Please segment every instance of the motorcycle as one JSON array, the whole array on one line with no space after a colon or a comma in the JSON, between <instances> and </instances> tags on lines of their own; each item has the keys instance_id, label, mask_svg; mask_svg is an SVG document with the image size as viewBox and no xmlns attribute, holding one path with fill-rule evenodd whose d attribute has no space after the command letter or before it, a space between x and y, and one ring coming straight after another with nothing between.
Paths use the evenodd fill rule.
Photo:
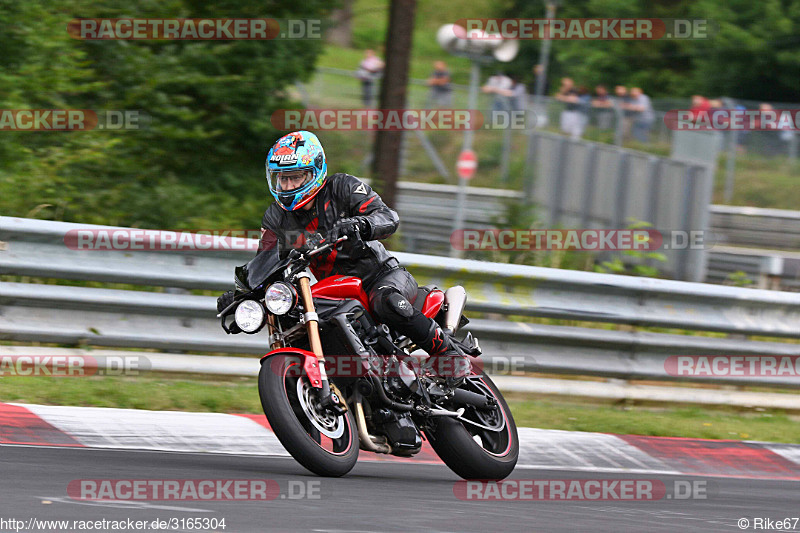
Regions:
<instances>
[{"instance_id":1,"label":"motorcycle","mask_svg":"<svg viewBox=\"0 0 800 533\"><path fill-rule=\"evenodd\" d=\"M260 359L259 392L262 407L272 430L284 447L301 465L317 475L336 477L345 475L355 466L360 450L409 458L422 450L422 439L427 439L438 456L453 471L464 479L498 480L509 476L517 463L519 444L516 426L508 406L492 380L473 363L454 384L422 359L411 354L417 348L410 340L370 316L368 300L360 278L349 276L331 276L311 285L309 267L313 258L342 244L348 237L324 244L324 239L317 234L303 250L293 249L281 260L276 249L264 250L246 265L235 268L235 300L217 315L225 332L255 334L266 329L270 351ZM469 321L462 315L467 295L460 285L443 291L434 286L420 287L414 306L438 323L453 339L459 351L476 363L481 352L478 342L469 332L460 342L452 335ZM465 359L446 357L455 367Z\"/></svg>"}]
</instances>

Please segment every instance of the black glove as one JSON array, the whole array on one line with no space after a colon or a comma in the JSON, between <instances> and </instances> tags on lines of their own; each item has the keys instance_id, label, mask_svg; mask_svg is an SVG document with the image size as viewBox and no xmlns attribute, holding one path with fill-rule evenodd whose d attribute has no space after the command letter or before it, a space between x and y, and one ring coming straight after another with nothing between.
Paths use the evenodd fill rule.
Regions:
<instances>
[{"instance_id":1,"label":"black glove","mask_svg":"<svg viewBox=\"0 0 800 533\"><path fill-rule=\"evenodd\" d=\"M369 231L369 225L364 217L341 218L328 233L328 240L332 242L346 235L349 240L360 240L366 237Z\"/></svg>"},{"instance_id":2,"label":"black glove","mask_svg":"<svg viewBox=\"0 0 800 533\"><path fill-rule=\"evenodd\" d=\"M229 290L222 294L217 300L217 309L220 313L234 302L234 298L235 290ZM229 327L230 333L235 334L241 333L242 331L239 327L234 320Z\"/></svg>"},{"instance_id":3,"label":"black glove","mask_svg":"<svg viewBox=\"0 0 800 533\"><path fill-rule=\"evenodd\" d=\"M217 302L217 309L218 313L222 311L229 306L234 302L234 297L235 291L229 290L224 293L218 297Z\"/></svg>"},{"instance_id":4,"label":"black glove","mask_svg":"<svg viewBox=\"0 0 800 533\"><path fill-rule=\"evenodd\" d=\"M323 244L327 243L326 239L318 233L306 233L305 236L304 248L307 250L311 250Z\"/></svg>"}]
</instances>

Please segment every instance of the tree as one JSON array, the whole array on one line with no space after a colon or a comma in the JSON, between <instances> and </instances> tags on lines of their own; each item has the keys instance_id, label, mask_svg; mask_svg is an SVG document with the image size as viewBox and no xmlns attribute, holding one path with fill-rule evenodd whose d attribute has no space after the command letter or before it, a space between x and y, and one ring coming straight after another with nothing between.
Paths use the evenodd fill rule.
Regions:
<instances>
[{"instance_id":1,"label":"tree","mask_svg":"<svg viewBox=\"0 0 800 533\"><path fill-rule=\"evenodd\" d=\"M570 0L559 6L558 18L651 18L708 20L712 30L708 38L676 40L672 39L619 41L605 40L558 40L553 42L549 78L554 82L561 76L573 77L578 85L592 86L599 83L640 86L650 95L660 97L688 96L696 93L757 100L796 101L800 98L800 40L797 36L800 25L800 0L765 0L761 2L746 0ZM519 55L509 68L530 82L534 78L530 68L538 61L539 41L522 41ZM505 11L505 17L543 18L544 3L514 0Z\"/></svg>"},{"instance_id":2,"label":"tree","mask_svg":"<svg viewBox=\"0 0 800 533\"><path fill-rule=\"evenodd\" d=\"M72 18L173 18L214 17L320 19L328 13L325 0L308 0L301 3L236 0L168 0L158 3L142 0L123 3L100 0L90 4L77 0L28 0L24 2L0 2L0 68L0 108L77 108L103 110L138 110L148 118L144 128L132 131L4 133L0 154L9 163L0 174L0 210L7 214L24 215L40 204L52 204L37 216L67 220L164 227L221 223L217 211L240 209L242 225L258 219L266 201L263 163L269 145L281 134L269 123L273 111L291 106L285 87L313 75L315 61L323 46L321 39L277 39L266 41L83 41L70 38L65 27Z\"/></svg>"},{"instance_id":3,"label":"tree","mask_svg":"<svg viewBox=\"0 0 800 533\"><path fill-rule=\"evenodd\" d=\"M353 6L354 0L342 0L341 7L332 11L330 18L331 25L326 34L326 41L344 47L351 47L353 39Z\"/></svg>"},{"instance_id":4,"label":"tree","mask_svg":"<svg viewBox=\"0 0 800 533\"><path fill-rule=\"evenodd\" d=\"M800 102L800 0L764 0L760 2L748 2L740 0L721 1L700 0L692 8L693 16L709 16L720 30L708 40L694 42L692 60L692 86L703 94L718 94L753 100L788 102Z\"/></svg>"},{"instance_id":5,"label":"tree","mask_svg":"<svg viewBox=\"0 0 800 533\"><path fill-rule=\"evenodd\" d=\"M386 39L386 63L380 93L380 108L386 110L405 110L411 48L416 4L416 0L391 0L389 22ZM395 207L396 185L399 175L400 153L403 131L378 131L374 145L373 174L380 185L381 196L388 206Z\"/></svg>"}]
</instances>

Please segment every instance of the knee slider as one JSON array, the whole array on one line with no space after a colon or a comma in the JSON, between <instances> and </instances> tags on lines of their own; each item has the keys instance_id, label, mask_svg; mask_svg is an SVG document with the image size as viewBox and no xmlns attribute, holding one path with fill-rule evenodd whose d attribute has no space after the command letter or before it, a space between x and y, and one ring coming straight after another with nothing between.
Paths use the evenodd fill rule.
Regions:
<instances>
[{"instance_id":1,"label":"knee slider","mask_svg":"<svg viewBox=\"0 0 800 533\"><path fill-rule=\"evenodd\" d=\"M385 303L390 310L402 320L406 321L412 317L414 313L413 305L399 292L391 292L384 297Z\"/></svg>"}]
</instances>

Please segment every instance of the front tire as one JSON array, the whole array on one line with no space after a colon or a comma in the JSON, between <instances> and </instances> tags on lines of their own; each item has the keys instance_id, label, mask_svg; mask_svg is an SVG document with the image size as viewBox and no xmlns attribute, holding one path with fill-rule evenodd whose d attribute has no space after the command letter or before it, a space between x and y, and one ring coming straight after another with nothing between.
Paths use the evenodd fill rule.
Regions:
<instances>
[{"instance_id":1,"label":"front tire","mask_svg":"<svg viewBox=\"0 0 800 533\"><path fill-rule=\"evenodd\" d=\"M273 431L286 450L305 468L318 475L328 477L339 477L348 473L356 464L359 450L357 429L353 416L349 410L342 415L307 414L318 412L313 409L314 396L311 392L307 377L302 373L302 363L300 357L289 354L277 354L262 361L259 377L259 393L263 409ZM320 429L332 436L326 436Z\"/></svg>"},{"instance_id":2,"label":"front tire","mask_svg":"<svg viewBox=\"0 0 800 533\"><path fill-rule=\"evenodd\" d=\"M497 402L497 416L502 416L504 420L503 428L499 431L486 430L451 417L438 417L434 419L432 431L425 432L435 452L450 469L462 478L470 480L498 480L506 478L515 468L519 453L519 442L516 425L507 404L492 380L486 375L470 376L463 387L485 392L491 391Z\"/></svg>"}]
</instances>

